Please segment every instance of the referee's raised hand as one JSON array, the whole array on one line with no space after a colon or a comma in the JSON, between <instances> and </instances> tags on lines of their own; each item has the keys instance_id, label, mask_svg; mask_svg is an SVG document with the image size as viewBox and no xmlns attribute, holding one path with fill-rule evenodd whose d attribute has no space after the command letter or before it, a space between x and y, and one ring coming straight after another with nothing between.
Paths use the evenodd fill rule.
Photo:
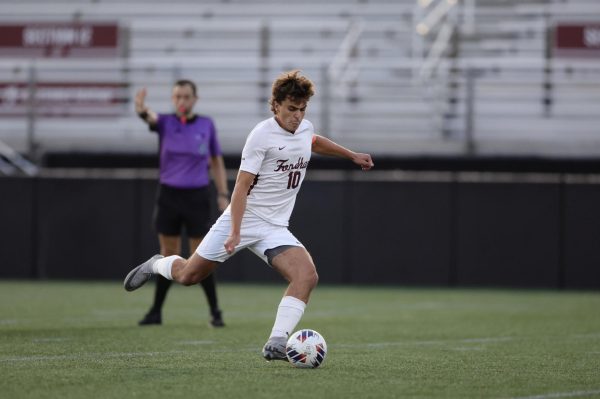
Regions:
<instances>
[{"instance_id":1,"label":"referee's raised hand","mask_svg":"<svg viewBox=\"0 0 600 399\"><path fill-rule=\"evenodd\" d=\"M135 110L138 114L142 113L147 110L145 104L145 99L147 95L147 90L145 87L137 91L137 92L135 96Z\"/></svg>"}]
</instances>

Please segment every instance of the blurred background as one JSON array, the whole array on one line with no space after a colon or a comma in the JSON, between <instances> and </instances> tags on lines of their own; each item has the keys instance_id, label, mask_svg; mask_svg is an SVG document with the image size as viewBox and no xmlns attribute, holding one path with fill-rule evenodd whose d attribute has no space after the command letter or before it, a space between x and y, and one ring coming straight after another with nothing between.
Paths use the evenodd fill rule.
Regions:
<instances>
[{"instance_id":1,"label":"blurred background","mask_svg":"<svg viewBox=\"0 0 600 399\"><path fill-rule=\"evenodd\" d=\"M377 169L369 173L355 171L351 162L314 157L290 226L314 255L323 283L564 288L600 288L600 44L600 4L595 0L314 0L291 4L274 0L172 0L96 0L86 1L2 0L0 10L0 278L119 279L133 266L158 251L151 220L157 177L157 141L134 113L133 96L142 86L149 89L147 104L158 112L171 112L170 92L175 79L188 78L198 83L200 100L195 110L215 119L232 186L243 145L252 126L271 115L268 102L272 80L283 70L300 69L315 82L317 91L306 115L320 133L347 147L373 155ZM222 281L275 281L280 278L251 255L239 254L218 271Z\"/></svg>"}]
</instances>

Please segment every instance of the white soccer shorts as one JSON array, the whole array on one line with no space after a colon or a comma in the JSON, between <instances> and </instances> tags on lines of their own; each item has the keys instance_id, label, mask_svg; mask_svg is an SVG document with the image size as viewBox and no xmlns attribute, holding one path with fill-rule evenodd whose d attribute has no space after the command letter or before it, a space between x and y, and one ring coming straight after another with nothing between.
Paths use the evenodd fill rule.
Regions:
<instances>
[{"instance_id":1,"label":"white soccer shorts","mask_svg":"<svg viewBox=\"0 0 600 399\"><path fill-rule=\"evenodd\" d=\"M231 229L231 214L225 214L221 215L204 238L196 250L197 254L204 258L212 261L223 262L242 249L248 248L268 264L267 258L265 254L266 250L275 248L284 245L304 247L300 241L284 226L274 225L252 214L246 213L243 218L242 222L240 235L241 239L233 254L228 254L224 248L224 244L230 233Z\"/></svg>"}]
</instances>

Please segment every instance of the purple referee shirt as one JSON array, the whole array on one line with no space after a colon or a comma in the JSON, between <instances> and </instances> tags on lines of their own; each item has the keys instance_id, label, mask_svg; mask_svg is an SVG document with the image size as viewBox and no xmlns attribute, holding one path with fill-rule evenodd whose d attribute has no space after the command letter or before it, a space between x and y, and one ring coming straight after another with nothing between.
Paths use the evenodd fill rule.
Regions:
<instances>
[{"instance_id":1,"label":"purple referee shirt","mask_svg":"<svg viewBox=\"0 0 600 399\"><path fill-rule=\"evenodd\" d=\"M214 124L211 118L203 116L196 115L184 124L179 119L175 114L159 114L157 123L149 128L159 134L160 172L160 183L177 188L197 188L207 186L210 182L209 169L211 157L222 155Z\"/></svg>"}]
</instances>

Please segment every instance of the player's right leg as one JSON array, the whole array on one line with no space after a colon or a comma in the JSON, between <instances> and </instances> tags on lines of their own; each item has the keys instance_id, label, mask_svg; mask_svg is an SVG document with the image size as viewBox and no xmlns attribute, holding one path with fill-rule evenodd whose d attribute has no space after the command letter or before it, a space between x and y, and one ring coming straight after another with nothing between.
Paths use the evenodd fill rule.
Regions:
<instances>
[{"instance_id":1,"label":"player's right leg","mask_svg":"<svg viewBox=\"0 0 600 399\"><path fill-rule=\"evenodd\" d=\"M198 283L211 274L219 262L223 262L233 255L226 252L224 243L228 236L231 228L230 215L223 214L212 227L192 256L186 260L177 255L165 257L157 255L133 269L127 276L124 283L126 291L132 291L137 289L147 282L155 274L160 274L169 280L173 280L185 285L190 285ZM253 222L249 221L245 227L247 232L235 252L255 243L258 239L251 233Z\"/></svg>"},{"instance_id":2,"label":"player's right leg","mask_svg":"<svg viewBox=\"0 0 600 399\"><path fill-rule=\"evenodd\" d=\"M169 280L173 280L183 285L187 286L199 283L203 279L207 277L216 267L218 263L203 258L195 253L187 260L186 260L177 255L165 257L161 255L156 255L129 272L124 281L124 286L127 291L132 291L137 289L144 285L153 275L159 274Z\"/></svg>"},{"instance_id":3,"label":"player's right leg","mask_svg":"<svg viewBox=\"0 0 600 399\"><path fill-rule=\"evenodd\" d=\"M206 259L202 257L195 252L188 260L179 257L172 260L170 269L171 279L183 285L188 286L200 283L204 279L213 272L217 266L217 262Z\"/></svg>"}]
</instances>

